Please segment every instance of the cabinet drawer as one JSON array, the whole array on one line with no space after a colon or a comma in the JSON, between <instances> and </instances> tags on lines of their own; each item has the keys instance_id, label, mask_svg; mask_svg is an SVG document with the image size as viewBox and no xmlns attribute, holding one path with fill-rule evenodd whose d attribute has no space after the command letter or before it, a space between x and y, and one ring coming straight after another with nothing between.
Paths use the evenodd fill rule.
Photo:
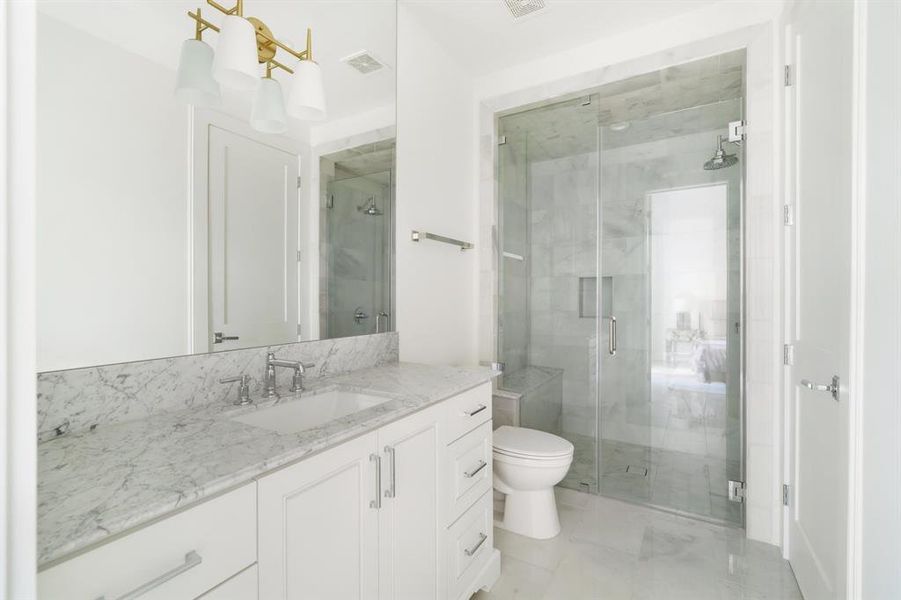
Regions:
<instances>
[{"instance_id":1,"label":"cabinet drawer","mask_svg":"<svg viewBox=\"0 0 901 600\"><path fill-rule=\"evenodd\" d=\"M156 582L140 596L142 600L162 599L171 600L195 598L256 562L256 484L250 484L113 541L42 572L38 576L39 597L44 600L95 600L99 598L112 600ZM166 574L173 575L163 581Z\"/></svg>"},{"instance_id":2,"label":"cabinet drawer","mask_svg":"<svg viewBox=\"0 0 901 600\"><path fill-rule=\"evenodd\" d=\"M258 597L258 569L256 563L237 575L219 585L213 589L199 597L197 600L256 600Z\"/></svg>"},{"instance_id":3,"label":"cabinet drawer","mask_svg":"<svg viewBox=\"0 0 901 600\"><path fill-rule=\"evenodd\" d=\"M483 423L492 419L492 404L491 383L485 383L476 388L469 390L449 399L445 403L447 426L447 439L448 443L452 442Z\"/></svg>"},{"instance_id":4,"label":"cabinet drawer","mask_svg":"<svg viewBox=\"0 0 901 600\"><path fill-rule=\"evenodd\" d=\"M483 424L454 442L448 448L448 512L449 523L453 521L477 499L492 488L492 430L490 421Z\"/></svg>"},{"instance_id":5,"label":"cabinet drawer","mask_svg":"<svg viewBox=\"0 0 901 600\"><path fill-rule=\"evenodd\" d=\"M490 557L493 546L493 527L492 495L487 491L469 510L448 529L448 569L450 598L457 598L471 589L485 564Z\"/></svg>"}]
</instances>

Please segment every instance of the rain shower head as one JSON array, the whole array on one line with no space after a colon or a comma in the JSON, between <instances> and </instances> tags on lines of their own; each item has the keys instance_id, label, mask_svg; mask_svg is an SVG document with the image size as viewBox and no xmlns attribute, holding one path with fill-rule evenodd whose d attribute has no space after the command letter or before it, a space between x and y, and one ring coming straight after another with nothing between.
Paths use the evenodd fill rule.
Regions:
<instances>
[{"instance_id":1,"label":"rain shower head","mask_svg":"<svg viewBox=\"0 0 901 600\"><path fill-rule=\"evenodd\" d=\"M726 154L723 148L724 136L718 136L718 147L714 155L711 159L704 163L703 168L705 170L716 170L729 167L735 165L738 161L737 155L731 154Z\"/></svg>"},{"instance_id":2,"label":"rain shower head","mask_svg":"<svg viewBox=\"0 0 901 600\"><path fill-rule=\"evenodd\" d=\"M358 210L364 214L370 216L380 216L384 213L381 210L377 208L374 197L370 197L367 204L358 207Z\"/></svg>"}]
</instances>

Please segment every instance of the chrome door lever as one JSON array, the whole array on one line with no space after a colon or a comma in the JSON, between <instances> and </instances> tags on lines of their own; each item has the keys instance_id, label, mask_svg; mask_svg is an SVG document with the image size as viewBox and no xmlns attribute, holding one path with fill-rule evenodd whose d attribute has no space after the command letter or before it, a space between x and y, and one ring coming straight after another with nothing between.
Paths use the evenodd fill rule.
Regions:
<instances>
[{"instance_id":1,"label":"chrome door lever","mask_svg":"<svg viewBox=\"0 0 901 600\"><path fill-rule=\"evenodd\" d=\"M218 344L224 341L230 341L239 340L239 336L227 336L222 333L224 332L214 332L214 339L213 343Z\"/></svg>"},{"instance_id":2,"label":"chrome door lever","mask_svg":"<svg viewBox=\"0 0 901 600\"><path fill-rule=\"evenodd\" d=\"M836 375L834 375L830 384L818 384L806 379L801 380L800 384L806 388L812 391L826 392L830 393L835 401L839 401L840 383L840 378Z\"/></svg>"}]
</instances>

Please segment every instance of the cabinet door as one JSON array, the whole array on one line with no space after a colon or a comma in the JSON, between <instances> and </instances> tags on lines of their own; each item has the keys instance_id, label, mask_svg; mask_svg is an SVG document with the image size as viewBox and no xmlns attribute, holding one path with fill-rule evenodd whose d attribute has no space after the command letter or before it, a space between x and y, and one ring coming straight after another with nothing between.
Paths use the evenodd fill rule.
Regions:
<instances>
[{"instance_id":1,"label":"cabinet door","mask_svg":"<svg viewBox=\"0 0 901 600\"><path fill-rule=\"evenodd\" d=\"M372 504L380 493L376 469L377 433L373 432L269 475L259 481L259 597L269 600L310 599L370 600L378 595L378 509Z\"/></svg>"},{"instance_id":2,"label":"cabinet door","mask_svg":"<svg viewBox=\"0 0 901 600\"><path fill-rule=\"evenodd\" d=\"M439 554L439 529L443 520L441 499L444 452L443 409L440 405L388 425L379 431L379 445L383 458L383 495L382 508L379 515L380 600L425 600L443 597L439 592L438 581L444 581L443 562Z\"/></svg>"}]
</instances>

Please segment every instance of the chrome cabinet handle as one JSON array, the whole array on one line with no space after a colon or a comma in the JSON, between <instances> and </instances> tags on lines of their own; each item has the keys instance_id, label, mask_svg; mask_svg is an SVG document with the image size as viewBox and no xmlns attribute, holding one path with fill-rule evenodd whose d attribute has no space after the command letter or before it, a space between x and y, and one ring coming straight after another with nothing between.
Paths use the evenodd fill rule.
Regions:
<instances>
[{"instance_id":1,"label":"chrome cabinet handle","mask_svg":"<svg viewBox=\"0 0 901 600\"><path fill-rule=\"evenodd\" d=\"M487 539L487 535L483 533L480 533L480 538L478 542L472 547L464 550L465 556L473 556Z\"/></svg>"},{"instance_id":2,"label":"chrome cabinet handle","mask_svg":"<svg viewBox=\"0 0 901 600\"><path fill-rule=\"evenodd\" d=\"M165 573L118 598L117 600L132 600L141 596L202 563L202 558L196 551L192 550L185 555L185 559L183 564ZM105 600L104 595L96 600Z\"/></svg>"},{"instance_id":3,"label":"chrome cabinet handle","mask_svg":"<svg viewBox=\"0 0 901 600\"><path fill-rule=\"evenodd\" d=\"M377 454L370 454L370 462L375 462L376 475L375 478L375 499L370 501L370 508L381 509L381 457Z\"/></svg>"},{"instance_id":4,"label":"chrome cabinet handle","mask_svg":"<svg viewBox=\"0 0 901 600\"><path fill-rule=\"evenodd\" d=\"M480 463L474 470L464 472L464 477L469 478L473 477L488 465L485 461L480 461Z\"/></svg>"},{"instance_id":5,"label":"chrome cabinet handle","mask_svg":"<svg viewBox=\"0 0 901 600\"><path fill-rule=\"evenodd\" d=\"M819 384L803 378L800 383L802 386L812 391L825 392L830 393L835 401L839 401L840 383L840 378L836 375L834 375L830 384Z\"/></svg>"},{"instance_id":6,"label":"chrome cabinet handle","mask_svg":"<svg viewBox=\"0 0 901 600\"><path fill-rule=\"evenodd\" d=\"M609 355L614 356L616 355L617 347L617 321L616 317L612 315L608 317L604 317L609 320L608 327L608 351Z\"/></svg>"},{"instance_id":7,"label":"chrome cabinet handle","mask_svg":"<svg viewBox=\"0 0 901 600\"><path fill-rule=\"evenodd\" d=\"M479 405L478 408L477 408L472 411L467 411L466 414L467 416L471 417L485 410L486 410L487 406L483 405Z\"/></svg>"},{"instance_id":8,"label":"chrome cabinet handle","mask_svg":"<svg viewBox=\"0 0 901 600\"><path fill-rule=\"evenodd\" d=\"M396 487L395 448L387 446L383 449L389 458L390 475L389 482L389 488L385 491L384 496L387 498L394 498L396 495Z\"/></svg>"}]
</instances>

